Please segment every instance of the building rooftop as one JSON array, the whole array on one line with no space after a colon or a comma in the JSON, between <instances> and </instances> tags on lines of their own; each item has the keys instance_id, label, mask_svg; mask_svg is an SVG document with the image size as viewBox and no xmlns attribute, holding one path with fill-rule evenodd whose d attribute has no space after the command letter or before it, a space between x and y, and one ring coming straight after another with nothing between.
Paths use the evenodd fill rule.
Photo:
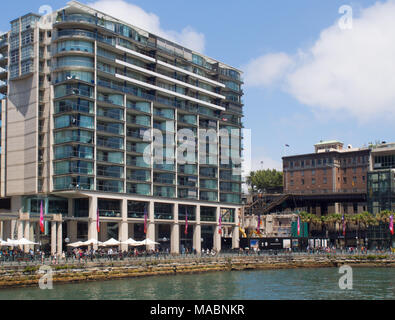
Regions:
<instances>
[{"instance_id":1,"label":"building rooftop","mask_svg":"<svg viewBox=\"0 0 395 320\"><path fill-rule=\"evenodd\" d=\"M134 29L143 36L148 37L150 33L157 38L162 39L171 44L177 47L180 47L189 51L195 54L199 55L211 64L218 63L221 68L226 68L231 69L240 73L243 74L243 71L233 67L225 64L217 60L204 55L202 53L194 51L171 41L165 39L159 36L128 23L112 16L76 1L72 1L68 2L67 7L61 9L61 10L69 8L74 8L83 12L93 15L98 14L98 17L106 19L110 21L121 23L126 25Z\"/></svg>"}]
</instances>

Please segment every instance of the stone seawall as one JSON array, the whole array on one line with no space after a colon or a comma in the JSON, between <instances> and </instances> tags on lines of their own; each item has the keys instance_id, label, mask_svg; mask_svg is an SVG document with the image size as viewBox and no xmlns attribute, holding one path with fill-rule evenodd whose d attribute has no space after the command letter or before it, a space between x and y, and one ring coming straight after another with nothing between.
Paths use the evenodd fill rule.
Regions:
<instances>
[{"instance_id":1,"label":"stone seawall","mask_svg":"<svg viewBox=\"0 0 395 320\"><path fill-rule=\"evenodd\" d=\"M88 281L100 281L127 278L168 275L187 274L221 271L264 270L299 268L313 268L336 267L343 265L349 265L353 267L395 267L395 256L351 256L347 257L331 256L260 256L256 257L244 256L209 258L188 258L154 259L93 263L52 265L53 283L68 283ZM34 266L0 266L0 288L38 286L38 282L43 274L39 272L40 265Z\"/></svg>"}]
</instances>

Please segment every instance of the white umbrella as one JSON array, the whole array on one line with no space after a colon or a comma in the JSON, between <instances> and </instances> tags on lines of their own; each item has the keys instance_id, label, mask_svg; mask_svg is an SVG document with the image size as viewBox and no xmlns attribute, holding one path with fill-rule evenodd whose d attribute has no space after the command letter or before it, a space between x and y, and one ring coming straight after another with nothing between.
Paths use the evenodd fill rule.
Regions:
<instances>
[{"instance_id":1,"label":"white umbrella","mask_svg":"<svg viewBox=\"0 0 395 320\"><path fill-rule=\"evenodd\" d=\"M131 238L123 242L120 243L125 244L131 246L138 246L142 245L141 242L135 241L135 240Z\"/></svg>"},{"instance_id":2,"label":"white umbrella","mask_svg":"<svg viewBox=\"0 0 395 320\"><path fill-rule=\"evenodd\" d=\"M80 247L84 245L84 243L80 241L73 243L67 245L67 246L74 247Z\"/></svg>"},{"instance_id":3,"label":"white umbrella","mask_svg":"<svg viewBox=\"0 0 395 320\"><path fill-rule=\"evenodd\" d=\"M140 242L142 246L143 245L155 245L160 243L158 243L153 241L148 238Z\"/></svg>"},{"instance_id":4,"label":"white umbrella","mask_svg":"<svg viewBox=\"0 0 395 320\"><path fill-rule=\"evenodd\" d=\"M38 243L33 242L25 238L22 238L18 240L15 242L19 245L38 245Z\"/></svg>"},{"instance_id":5,"label":"white umbrella","mask_svg":"<svg viewBox=\"0 0 395 320\"><path fill-rule=\"evenodd\" d=\"M121 244L122 243L112 238L111 239L101 244L104 246L116 246Z\"/></svg>"},{"instance_id":6,"label":"white umbrella","mask_svg":"<svg viewBox=\"0 0 395 320\"><path fill-rule=\"evenodd\" d=\"M12 246L16 246L18 245L17 240L9 239L8 237L6 244L4 245Z\"/></svg>"},{"instance_id":7,"label":"white umbrella","mask_svg":"<svg viewBox=\"0 0 395 320\"><path fill-rule=\"evenodd\" d=\"M102 242L101 242L96 239L92 239L88 240L82 243L82 245L86 246L93 245L102 245Z\"/></svg>"}]
</instances>

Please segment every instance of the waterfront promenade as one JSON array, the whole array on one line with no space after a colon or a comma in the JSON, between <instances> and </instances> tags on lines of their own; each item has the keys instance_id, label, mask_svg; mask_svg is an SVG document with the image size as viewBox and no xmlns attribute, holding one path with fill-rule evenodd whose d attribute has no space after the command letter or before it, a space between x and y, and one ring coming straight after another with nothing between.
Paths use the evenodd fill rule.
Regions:
<instances>
[{"instance_id":1,"label":"waterfront promenade","mask_svg":"<svg viewBox=\"0 0 395 320\"><path fill-rule=\"evenodd\" d=\"M76 259L62 260L54 264L49 258L44 261L45 267L44 272L42 261L16 261L3 262L0 268L0 288L38 286L40 280L46 272L50 270L53 283L69 283L99 281L157 276L191 274L197 273L257 270L295 269L304 268L328 268L339 267L343 265L349 265L353 267L378 267L391 268L395 267L395 254L381 252L362 254L336 253L287 253L283 252L258 254L241 254L224 252L213 256L185 255L176 256L166 255L155 255L136 257L125 257L121 259L114 259L110 257L95 258L82 260Z\"/></svg>"}]
</instances>

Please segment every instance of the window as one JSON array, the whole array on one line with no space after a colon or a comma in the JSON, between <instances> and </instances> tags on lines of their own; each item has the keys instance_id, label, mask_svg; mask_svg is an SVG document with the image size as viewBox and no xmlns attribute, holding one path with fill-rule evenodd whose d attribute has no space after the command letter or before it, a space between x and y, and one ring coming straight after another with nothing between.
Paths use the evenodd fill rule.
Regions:
<instances>
[{"instance_id":1,"label":"window","mask_svg":"<svg viewBox=\"0 0 395 320\"><path fill-rule=\"evenodd\" d=\"M316 174L315 170L312 170L312 176L315 176L315 172Z\"/></svg>"},{"instance_id":2,"label":"window","mask_svg":"<svg viewBox=\"0 0 395 320\"><path fill-rule=\"evenodd\" d=\"M327 178L325 176L323 179L323 184L327 184Z\"/></svg>"},{"instance_id":3,"label":"window","mask_svg":"<svg viewBox=\"0 0 395 320\"><path fill-rule=\"evenodd\" d=\"M312 184L315 185L316 181L316 179L314 178L312 178Z\"/></svg>"},{"instance_id":4,"label":"window","mask_svg":"<svg viewBox=\"0 0 395 320\"><path fill-rule=\"evenodd\" d=\"M347 184L347 178L345 177L343 177L343 183L346 184Z\"/></svg>"}]
</instances>

